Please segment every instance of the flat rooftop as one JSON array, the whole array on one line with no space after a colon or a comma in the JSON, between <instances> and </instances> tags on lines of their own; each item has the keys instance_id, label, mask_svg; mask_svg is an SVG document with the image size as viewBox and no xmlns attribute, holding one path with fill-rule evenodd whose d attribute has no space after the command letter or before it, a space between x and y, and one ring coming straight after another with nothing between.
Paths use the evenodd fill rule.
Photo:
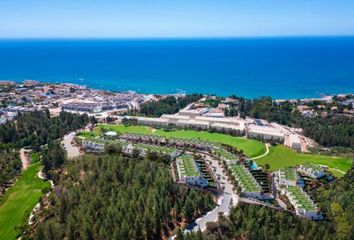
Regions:
<instances>
[{"instance_id":1,"label":"flat rooftop","mask_svg":"<svg viewBox=\"0 0 354 240\"><path fill-rule=\"evenodd\" d=\"M248 132L251 133L256 133L260 134L271 135L275 136L284 137L284 133L282 133L279 129L271 127L266 126L262 126L252 125L252 124L248 126Z\"/></svg>"},{"instance_id":2,"label":"flat rooftop","mask_svg":"<svg viewBox=\"0 0 354 240\"><path fill-rule=\"evenodd\" d=\"M231 170L233 174L238 181L238 182L244 190L246 192L260 192L261 190L260 186L248 171L243 165L233 165Z\"/></svg>"},{"instance_id":3,"label":"flat rooftop","mask_svg":"<svg viewBox=\"0 0 354 240\"><path fill-rule=\"evenodd\" d=\"M294 199L296 202L297 207L300 207L306 210L307 211L316 211L316 207L306 194L297 186L288 186L287 189L289 193Z\"/></svg>"},{"instance_id":4,"label":"flat rooftop","mask_svg":"<svg viewBox=\"0 0 354 240\"><path fill-rule=\"evenodd\" d=\"M294 181L296 180L296 173L294 169L292 168L284 168L279 170L282 176L285 176L283 177L287 180Z\"/></svg>"},{"instance_id":5,"label":"flat rooftop","mask_svg":"<svg viewBox=\"0 0 354 240\"><path fill-rule=\"evenodd\" d=\"M182 175L190 177L196 176L200 176L200 175L197 169L194 161L191 155L185 154L178 157L179 158L177 159L182 160L178 162L179 168L181 175Z\"/></svg>"}]
</instances>

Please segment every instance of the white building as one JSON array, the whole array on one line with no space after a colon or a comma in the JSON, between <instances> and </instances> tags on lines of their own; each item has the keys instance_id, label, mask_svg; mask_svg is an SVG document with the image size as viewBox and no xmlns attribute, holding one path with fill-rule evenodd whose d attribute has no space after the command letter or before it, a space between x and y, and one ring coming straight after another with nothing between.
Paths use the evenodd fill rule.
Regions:
<instances>
[{"instance_id":1,"label":"white building","mask_svg":"<svg viewBox=\"0 0 354 240\"><path fill-rule=\"evenodd\" d=\"M179 111L178 115L182 115L192 117L200 116L208 112L210 110L207 108L204 108L200 109L184 109Z\"/></svg>"},{"instance_id":2,"label":"white building","mask_svg":"<svg viewBox=\"0 0 354 240\"><path fill-rule=\"evenodd\" d=\"M251 138L260 138L266 140L276 140L282 142L284 141L285 134L280 130L276 128L267 126L259 126L252 124L250 124L247 129L247 136Z\"/></svg>"},{"instance_id":3,"label":"white building","mask_svg":"<svg viewBox=\"0 0 354 240\"><path fill-rule=\"evenodd\" d=\"M83 140L82 143L82 147L86 149L87 150L97 151L101 152L104 151L105 145L104 143L96 142L95 141Z\"/></svg>"},{"instance_id":4,"label":"white building","mask_svg":"<svg viewBox=\"0 0 354 240\"><path fill-rule=\"evenodd\" d=\"M291 134L287 137L287 141L285 141L286 145L287 146L295 150L301 150L301 140L299 136L300 135L295 134Z\"/></svg>"},{"instance_id":5,"label":"white building","mask_svg":"<svg viewBox=\"0 0 354 240\"><path fill-rule=\"evenodd\" d=\"M164 119L165 119L169 121L169 123L175 123L180 120L189 120L190 118L189 116L185 116L176 114L164 114L159 118Z\"/></svg>"},{"instance_id":6,"label":"white building","mask_svg":"<svg viewBox=\"0 0 354 240\"><path fill-rule=\"evenodd\" d=\"M194 185L204 187L208 186L208 181L205 179L203 177L198 166L195 161L194 161L190 155L183 155L176 159L177 170L179 179L180 182L185 183L190 185Z\"/></svg>"},{"instance_id":7,"label":"white building","mask_svg":"<svg viewBox=\"0 0 354 240\"><path fill-rule=\"evenodd\" d=\"M226 131L224 130L233 131L240 131L240 132L244 131L244 127L240 125L235 125L220 123L214 123L210 125L210 128L212 128L218 131Z\"/></svg>"},{"instance_id":8,"label":"white building","mask_svg":"<svg viewBox=\"0 0 354 240\"><path fill-rule=\"evenodd\" d=\"M168 126L169 122L167 119L159 118L140 117L138 117L136 118L139 124L151 126L158 127L164 126Z\"/></svg>"},{"instance_id":9,"label":"white building","mask_svg":"<svg viewBox=\"0 0 354 240\"><path fill-rule=\"evenodd\" d=\"M294 207L296 214L310 219L322 219L323 217L322 215L316 206L310 198L300 187L296 186L288 186L285 190L285 195L286 195L290 202Z\"/></svg>"},{"instance_id":10,"label":"white building","mask_svg":"<svg viewBox=\"0 0 354 240\"><path fill-rule=\"evenodd\" d=\"M179 120L176 122L176 126L178 127L187 128L197 128L205 130L209 128L209 123L204 121L190 120Z\"/></svg>"},{"instance_id":11,"label":"white building","mask_svg":"<svg viewBox=\"0 0 354 240\"><path fill-rule=\"evenodd\" d=\"M326 175L325 168L326 167L314 164L308 162L301 165L300 166L297 170L299 172L306 175L311 177L314 178L321 178L325 176Z\"/></svg>"},{"instance_id":12,"label":"white building","mask_svg":"<svg viewBox=\"0 0 354 240\"><path fill-rule=\"evenodd\" d=\"M277 171L276 174L275 185L276 183L278 190L280 187L289 186L296 186L297 181L298 177L295 170L292 168L284 168Z\"/></svg>"},{"instance_id":13,"label":"white building","mask_svg":"<svg viewBox=\"0 0 354 240\"><path fill-rule=\"evenodd\" d=\"M241 187L242 192L245 197L259 199L263 199L263 194L262 189L256 180L248 170L241 164L231 165L231 171L237 182L239 187Z\"/></svg>"},{"instance_id":14,"label":"white building","mask_svg":"<svg viewBox=\"0 0 354 240\"><path fill-rule=\"evenodd\" d=\"M199 116L194 118L194 119L200 121L205 121L211 123L209 124L217 123L233 125L239 126L241 122L234 118L222 118L214 117Z\"/></svg>"}]
</instances>

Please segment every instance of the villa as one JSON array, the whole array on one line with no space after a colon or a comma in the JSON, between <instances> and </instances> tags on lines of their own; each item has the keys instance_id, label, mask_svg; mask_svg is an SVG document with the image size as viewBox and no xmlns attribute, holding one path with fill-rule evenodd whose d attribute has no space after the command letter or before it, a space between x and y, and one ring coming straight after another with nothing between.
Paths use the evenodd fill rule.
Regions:
<instances>
[{"instance_id":1,"label":"villa","mask_svg":"<svg viewBox=\"0 0 354 240\"><path fill-rule=\"evenodd\" d=\"M208 180L204 179L202 175L199 167L197 164L193 159L191 155L185 154L178 157L176 162L178 175L180 182L185 183L190 185L194 185L204 187L208 186Z\"/></svg>"},{"instance_id":2,"label":"villa","mask_svg":"<svg viewBox=\"0 0 354 240\"><path fill-rule=\"evenodd\" d=\"M105 143L98 142L94 141L84 140L82 142L82 147L88 150L94 151L98 151L100 152L104 151L105 145Z\"/></svg>"},{"instance_id":3,"label":"villa","mask_svg":"<svg viewBox=\"0 0 354 240\"><path fill-rule=\"evenodd\" d=\"M279 186L277 187L290 186L296 186L298 176L293 168L283 168L276 172L276 179L275 183Z\"/></svg>"},{"instance_id":4,"label":"villa","mask_svg":"<svg viewBox=\"0 0 354 240\"><path fill-rule=\"evenodd\" d=\"M262 193L262 189L250 172L246 169L244 165L238 164L231 166L232 173L241 188L241 190L245 197L255 198L257 199L261 199L263 198Z\"/></svg>"},{"instance_id":5,"label":"villa","mask_svg":"<svg viewBox=\"0 0 354 240\"><path fill-rule=\"evenodd\" d=\"M299 172L313 178L321 178L325 176L326 175L325 168L326 167L314 164L307 162L303 164L296 170Z\"/></svg>"},{"instance_id":6,"label":"villa","mask_svg":"<svg viewBox=\"0 0 354 240\"><path fill-rule=\"evenodd\" d=\"M310 198L300 187L296 186L287 186L285 190L285 194L289 200L292 205L294 206L296 214L310 219L322 219L323 217L322 215L316 206Z\"/></svg>"}]
</instances>

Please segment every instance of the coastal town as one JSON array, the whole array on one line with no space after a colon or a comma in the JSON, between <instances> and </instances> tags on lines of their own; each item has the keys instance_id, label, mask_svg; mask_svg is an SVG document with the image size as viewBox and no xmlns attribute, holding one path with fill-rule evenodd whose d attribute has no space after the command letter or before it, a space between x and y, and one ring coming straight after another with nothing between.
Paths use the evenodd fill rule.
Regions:
<instances>
[{"instance_id":1,"label":"coastal town","mask_svg":"<svg viewBox=\"0 0 354 240\"><path fill-rule=\"evenodd\" d=\"M158 118L131 116L123 114L130 110L139 108L140 104L151 101L155 101L168 95L139 94L132 92L124 92L118 93L107 91L91 89L85 86L70 84L44 84L34 80L25 80L21 83L0 80L0 100L1 104L0 113L0 124L13 119L17 113L48 109L52 116L57 116L62 111L83 114L96 117L99 121L103 122L110 118L120 122L124 119L136 120L138 124L154 127L163 127L190 128L200 130L209 130L219 132L229 132L235 135L266 141L274 141L298 151L307 152L309 148L316 146L316 142L302 134L302 129L292 128L272 122L261 119L234 117L225 116L225 110L237 104L237 100L229 98L219 101L217 106L211 106L206 102L211 101L216 97L205 97L194 103L190 104L175 114L164 114ZM305 116L310 118L319 115L325 115L332 111L337 111L340 107L343 114L354 115L354 96L350 94L340 94L333 96L326 96L322 98L314 99L287 100L291 103L296 104L298 111ZM341 106L326 107L327 103L337 102ZM280 103L285 100L275 100Z\"/></svg>"},{"instance_id":2,"label":"coastal town","mask_svg":"<svg viewBox=\"0 0 354 240\"><path fill-rule=\"evenodd\" d=\"M46 84L33 80L25 80L21 83L16 83L12 81L5 81L0 81L0 87L1 117L0 123L13 119L18 112L27 112L48 109L52 116L58 116L61 110L74 113L85 113L89 115L93 115L99 118L106 118L111 114L135 108L145 101L153 99L152 95L137 94L133 92L116 93L107 91L91 89L84 86L73 84Z\"/></svg>"}]
</instances>

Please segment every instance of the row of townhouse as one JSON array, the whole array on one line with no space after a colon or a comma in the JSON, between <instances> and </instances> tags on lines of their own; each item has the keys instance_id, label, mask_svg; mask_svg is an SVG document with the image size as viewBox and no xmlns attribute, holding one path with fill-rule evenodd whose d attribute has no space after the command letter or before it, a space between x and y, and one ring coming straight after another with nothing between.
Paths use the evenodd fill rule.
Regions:
<instances>
[{"instance_id":1,"label":"row of townhouse","mask_svg":"<svg viewBox=\"0 0 354 240\"><path fill-rule=\"evenodd\" d=\"M167 139L163 137L155 136L151 135L135 134L125 134L120 136L120 139L122 139L133 142L153 144L163 146L168 146L176 148L182 148L186 147L193 148L200 151L207 151L216 148L216 146L209 142L204 142L196 140L188 139L169 138Z\"/></svg>"},{"instance_id":2,"label":"row of townhouse","mask_svg":"<svg viewBox=\"0 0 354 240\"><path fill-rule=\"evenodd\" d=\"M82 143L82 147L87 150L101 152L103 152L105 148L105 144L106 143L97 141L89 140L83 140Z\"/></svg>"},{"instance_id":3,"label":"row of townhouse","mask_svg":"<svg viewBox=\"0 0 354 240\"><path fill-rule=\"evenodd\" d=\"M191 155L187 154L183 154L176 159L176 163L178 176L181 183L203 187L207 187L208 185L208 181L204 178L202 173L198 165Z\"/></svg>"},{"instance_id":4,"label":"row of townhouse","mask_svg":"<svg viewBox=\"0 0 354 240\"><path fill-rule=\"evenodd\" d=\"M323 177L326 176L326 172L325 171L326 167L324 166L314 164L307 162L299 166L299 167L297 170L298 172L308 176L314 178L318 179Z\"/></svg>"},{"instance_id":5,"label":"row of townhouse","mask_svg":"<svg viewBox=\"0 0 354 240\"><path fill-rule=\"evenodd\" d=\"M290 203L294 208L297 215L305 217L310 219L317 220L324 218L321 213L310 197L304 192L302 188L297 185L299 178L294 168L283 168L276 172L274 179L276 188L280 193L286 196Z\"/></svg>"},{"instance_id":6,"label":"row of townhouse","mask_svg":"<svg viewBox=\"0 0 354 240\"><path fill-rule=\"evenodd\" d=\"M285 186L296 186L298 179L298 177L295 170L292 168L282 168L275 173L274 180L277 189L279 189Z\"/></svg>"},{"instance_id":7,"label":"row of townhouse","mask_svg":"<svg viewBox=\"0 0 354 240\"><path fill-rule=\"evenodd\" d=\"M129 104L120 102L121 103L113 103L109 102L97 103L77 102L71 102L73 103L68 103L63 105L62 108L64 110L74 111L87 112L98 112L112 110L126 108L129 106L127 105Z\"/></svg>"},{"instance_id":8,"label":"row of townhouse","mask_svg":"<svg viewBox=\"0 0 354 240\"><path fill-rule=\"evenodd\" d=\"M237 164L230 166L233 175L241 188L241 191L245 197L253 198L258 199L263 199L263 192L261 187L256 180L249 171L243 164Z\"/></svg>"},{"instance_id":9,"label":"row of townhouse","mask_svg":"<svg viewBox=\"0 0 354 240\"><path fill-rule=\"evenodd\" d=\"M310 219L317 220L322 219L323 217L321 213L310 197L298 186L288 186L283 190L290 202L294 207L296 214Z\"/></svg>"}]
</instances>

